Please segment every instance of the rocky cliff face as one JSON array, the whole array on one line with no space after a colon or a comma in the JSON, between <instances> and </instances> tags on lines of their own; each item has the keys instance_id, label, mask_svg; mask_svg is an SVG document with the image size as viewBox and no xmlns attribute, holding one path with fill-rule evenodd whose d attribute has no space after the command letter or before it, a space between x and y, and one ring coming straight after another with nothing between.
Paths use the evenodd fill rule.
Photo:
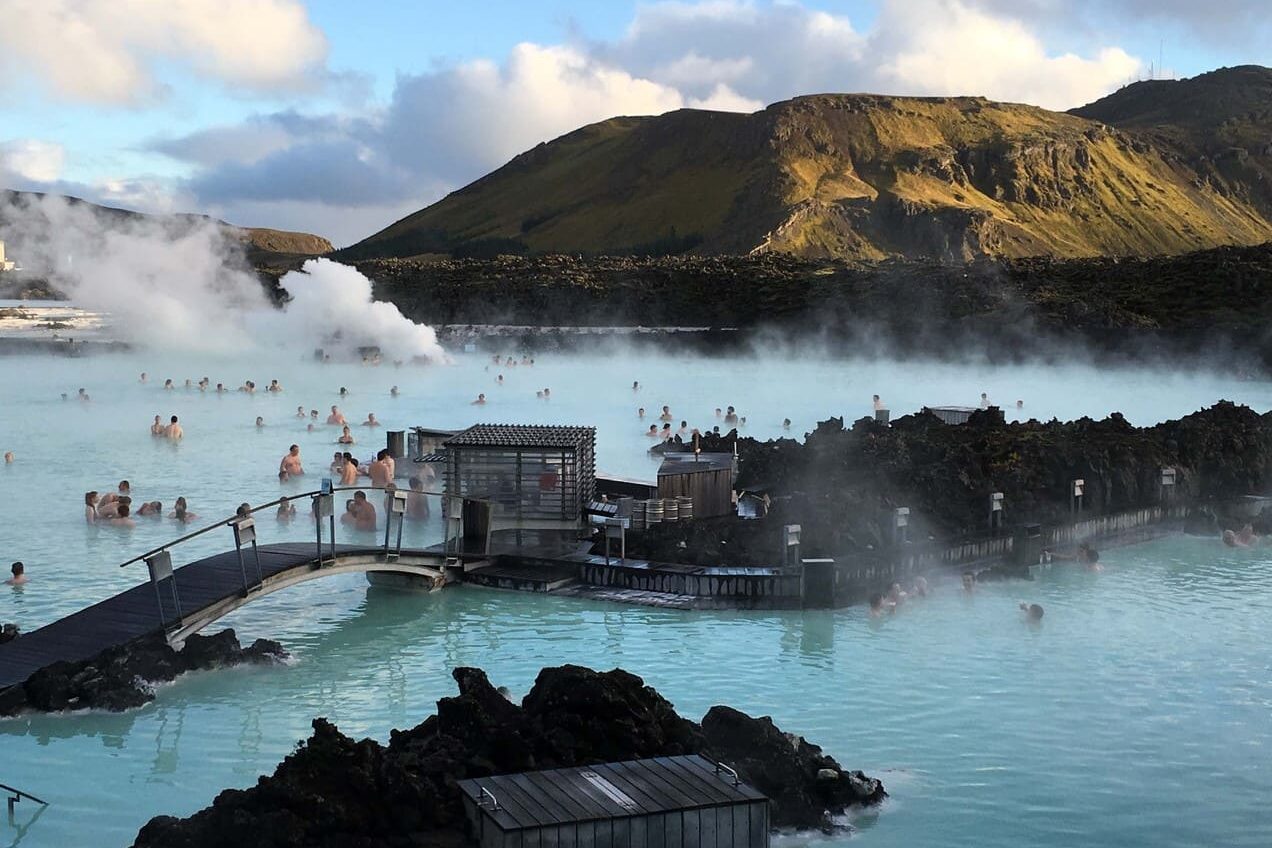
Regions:
<instances>
[{"instance_id":1,"label":"rocky cliff face","mask_svg":"<svg viewBox=\"0 0 1272 848\"><path fill-rule=\"evenodd\" d=\"M1256 146L1212 148L1211 132L1151 132L1140 121L1101 118L1117 111L1094 104L1073 115L976 98L922 98L827 94L782 101L750 116L684 110L657 117L616 119L584 128L519 156L503 168L340 253L347 259L402 257L432 252L478 255L526 252L653 254L787 252L802 256L868 259L901 256L963 261L979 256L1079 256L1177 253L1225 244L1253 244L1272 240L1272 212L1261 199L1266 189L1261 172L1247 161L1260 155ZM1272 116L1241 105L1260 91L1258 79L1228 75L1221 85L1248 93L1211 110L1230 125L1239 111L1241 126L1272 141Z\"/></svg>"}]
</instances>

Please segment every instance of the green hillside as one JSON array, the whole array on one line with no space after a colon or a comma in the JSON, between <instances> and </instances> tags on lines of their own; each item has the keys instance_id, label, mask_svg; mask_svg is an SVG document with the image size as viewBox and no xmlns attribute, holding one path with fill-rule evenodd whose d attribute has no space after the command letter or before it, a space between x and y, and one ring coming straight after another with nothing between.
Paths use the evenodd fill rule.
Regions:
<instances>
[{"instance_id":1,"label":"green hillside","mask_svg":"<svg viewBox=\"0 0 1272 848\"><path fill-rule=\"evenodd\" d=\"M866 259L900 256L961 260L980 255L1027 256L1149 255L1272 240L1272 219L1257 170L1215 166L1215 155L1200 149L1213 141L1210 124L1193 129L1163 106L1149 121L1167 121L1173 132L1123 117L1117 98L1140 91L1134 85L1072 115L978 98L910 98L854 94L814 95L777 103L753 115L683 110L656 117L618 118L591 125L521 154L502 168L338 254L348 260L439 253L480 256L502 253L633 253L637 254L787 252L803 256ZM1262 134L1272 142L1272 120L1245 101L1269 103L1259 85L1272 71L1239 69L1207 75L1235 92L1220 102L1208 95L1215 112L1242 111L1241 140Z\"/></svg>"}]
</instances>

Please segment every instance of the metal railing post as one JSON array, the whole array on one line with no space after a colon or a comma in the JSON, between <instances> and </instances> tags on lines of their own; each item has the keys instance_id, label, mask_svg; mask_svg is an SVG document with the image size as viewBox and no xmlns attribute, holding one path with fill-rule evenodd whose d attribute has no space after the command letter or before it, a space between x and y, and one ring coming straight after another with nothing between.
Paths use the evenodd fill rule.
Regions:
<instances>
[{"instance_id":1,"label":"metal railing post","mask_svg":"<svg viewBox=\"0 0 1272 848\"><path fill-rule=\"evenodd\" d=\"M391 497L386 506L385 553L386 560L391 555L395 558L400 557L402 536L408 497L406 492L394 489L391 493ZM389 549L390 535L394 517L397 516L397 540L395 552L391 554Z\"/></svg>"},{"instance_id":2,"label":"metal railing post","mask_svg":"<svg viewBox=\"0 0 1272 848\"><path fill-rule=\"evenodd\" d=\"M170 551L162 550L146 558L151 582L155 589L161 628L166 630L167 622L164 612L160 583L166 580L170 581L170 585L174 608L174 616L179 624L182 618L180 601L174 573L172 566Z\"/></svg>"},{"instance_id":3,"label":"metal railing post","mask_svg":"<svg viewBox=\"0 0 1272 848\"><path fill-rule=\"evenodd\" d=\"M258 574L260 574L259 554L256 550L256 531L254 518L242 517L230 524L233 530L236 548L236 553L242 577L242 590L244 598L250 592L242 548L245 543L250 543L256 556L256 563Z\"/></svg>"}]
</instances>

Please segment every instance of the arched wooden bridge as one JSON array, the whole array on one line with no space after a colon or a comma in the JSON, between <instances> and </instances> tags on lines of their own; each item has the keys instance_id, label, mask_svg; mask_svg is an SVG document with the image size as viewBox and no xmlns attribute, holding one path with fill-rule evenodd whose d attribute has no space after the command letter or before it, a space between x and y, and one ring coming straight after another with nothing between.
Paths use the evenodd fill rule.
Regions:
<instances>
[{"instance_id":1,"label":"arched wooden bridge","mask_svg":"<svg viewBox=\"0 0 1272 848\"><path fill-rule=\"evenodd\" d=\"M145 560L150 567L151 580L0 645L0 690L24 682L33 673L58 661L83 661L107 649L162 631L170 644L180 650L186 639L224 616L266 595L318 578L351 573L386 573L409 576L418 587L439 588L448 581L449 541L431 550L404 549L391 546L391 528L401 526L401 513L386 515L385 540L383 546L335 544L317 535L315 542L255 545L253 523L238 516L215 523L122 564L126 566ZM172 569L169 549L221 527L235 529L236 548ZM337 490L306 493L310 497L330 496ZM277 501L249 510L255 513L276 506Z\"/></svg>"}]
</instances>

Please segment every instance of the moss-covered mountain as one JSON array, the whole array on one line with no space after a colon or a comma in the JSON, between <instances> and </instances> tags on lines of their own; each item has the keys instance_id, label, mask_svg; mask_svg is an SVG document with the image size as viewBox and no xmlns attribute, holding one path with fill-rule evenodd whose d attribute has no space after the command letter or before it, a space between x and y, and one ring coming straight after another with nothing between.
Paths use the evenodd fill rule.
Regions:
<instances>
[{"instance_id":1,"label":"moss-covered mountain","mask_svg":"<svg viewBox=\"0 0 1272 848\"><path fill-rule=\"evenodd\" d=\"M980 255L1031 256L1147 255L1272 240L1272 219L1256 167L1237 164L1244 154L1223 152L1217 165L1214 145L1249 151L1256 138L1272 141L1265 68L1216 72L1186 83L1231 90L1222 98L1199 93L1208 110L1206 120L1189 123L1191 111L1170 108L1176 99L1167 93L1154 108L1136 109L1134 103L1159 100L1140 96L1144 86L1131 86L1072 115L974 97L912 98L857 94L828 94L794 98L749 115L683 109L656 117L621 117L588 126L522 154L496 171L340 253L348 260L439 253L475 256L516 252L714 254L780 251L811 257L870 259L898 256L967 259ZM1231 128L1217 143L1212 126Z\"/></svg>"}]
</instances>

